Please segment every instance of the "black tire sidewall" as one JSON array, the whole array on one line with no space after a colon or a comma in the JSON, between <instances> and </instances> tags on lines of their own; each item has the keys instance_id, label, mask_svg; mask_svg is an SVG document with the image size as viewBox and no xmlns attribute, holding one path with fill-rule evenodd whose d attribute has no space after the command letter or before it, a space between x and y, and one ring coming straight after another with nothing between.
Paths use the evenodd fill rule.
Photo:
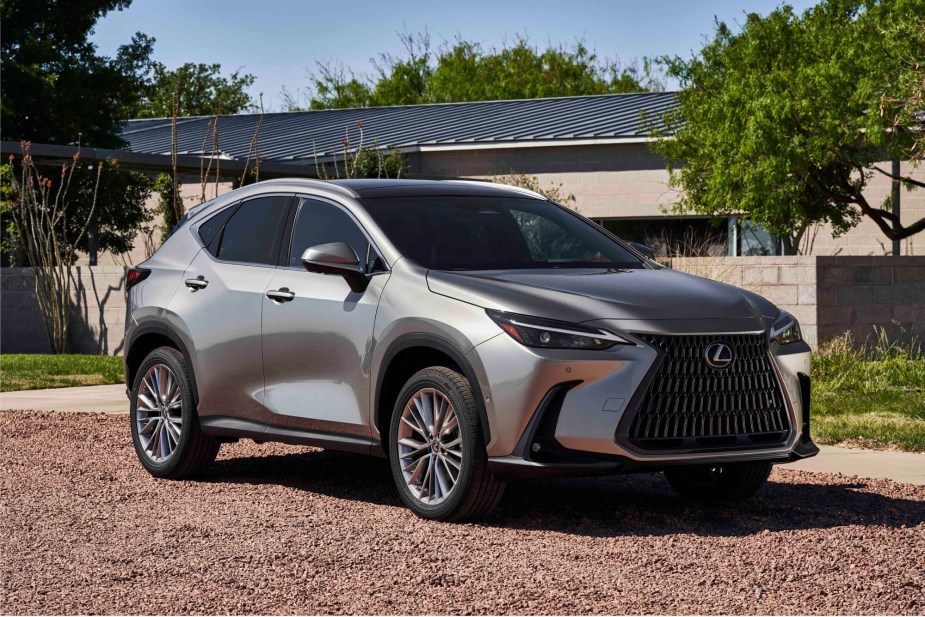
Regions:
<instances>
[{"instance_id":1,"label":"black tire sidewall","mask_svg":"<svg viewBox=\"0 0 925 617\"><path fill-rule=\"evenodd\" d=\"M193 409L195 403L192 388L188 378L184 358L175 350L168 347L161 347L151 352L144 360L136 373L131 392L130 407L130 419L132 438L136 453L142 465L148 472L157 477L170 477L183 462L193 434L193 423L198 421ZM156 364L163 364L169 367L179 384L181 393L181 409L182 423L180 439L174 451L167 460L160 463L154 462L144 453L138 433L137 414L137 398L144 376L149 369Z\"/></svg>"},{"instance_id":2,"label":"black tire sidewall","mask_svg":"<svg viewBox=\"0 0 925 617\"><path fill-rule=\"evenodd\" d=\"M429 519L447 519L458 509L466 498L473 480L475 461L477 454L476 432L480 429L472 416L477 416L477 410L471 408L474 401L471 391L463 393L457 391L457 386L438 371L431 369L424 369L411 377L402 390L398 398L390 420L389 441L389 456L391 469L402 500L410 509L420 516ZM463 450L463 459L458 481L453 490L451 496L440 504L431 505L422 503L411 492L404 479L400 462L396 437L404 408L413 394L424 388L433 388L444 394L454 407L459 424ZM468 406L463 398L467 394L472 401Z\"/></svg>"}]
</instances>

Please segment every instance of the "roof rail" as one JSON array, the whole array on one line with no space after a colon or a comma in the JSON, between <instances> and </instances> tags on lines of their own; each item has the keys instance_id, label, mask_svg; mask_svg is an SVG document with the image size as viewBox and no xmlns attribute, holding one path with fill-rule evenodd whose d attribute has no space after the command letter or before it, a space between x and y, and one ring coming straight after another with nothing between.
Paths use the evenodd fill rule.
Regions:
<instances>
[{"instance_id":1,"label":"roof rail","mask_svg":"<svg viewBox=\"0 0 925 617\"><path fill-rule=\"evenodd\" d=\"M360 198L360 194L346 186L338 184L332 181L323 180L311 178L293 177L288 178L276 178L262 181L258 184L305 184L312 185L318 188L326 188L350 197L356 198Z\"/></svg>"},{"instance_id":2,"label":"roof rail","mask_svg":"<svg viewBox=\"0 0 925 617\"><path fill-rule=\"evenodd\" d=\"M480 185L491 184L532 197L548 201L548 198L541 194L525 188L493 182L489 180L477 180L473 179L465 180L455 180L444 180L444 182L448 182L460 184L475 185Z\"/></svg>"}]
</instances>

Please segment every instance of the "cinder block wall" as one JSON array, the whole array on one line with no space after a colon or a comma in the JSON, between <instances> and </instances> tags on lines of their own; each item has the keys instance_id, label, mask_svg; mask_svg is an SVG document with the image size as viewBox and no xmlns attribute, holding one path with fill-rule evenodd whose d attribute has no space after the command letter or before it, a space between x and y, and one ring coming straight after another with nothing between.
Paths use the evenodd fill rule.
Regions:
<instances>
[{"instance_id":1,"label":"cinder block wall","mask_svg":"<svg viewBox=\"0 0 925 617\"><path fill-rule=\"evenodd\" d=\"M765 297L779 307L791 313L799 320L805 339L814 348L820 340L818 330L816 256L790 256L786 257L727 257L675 258L671 260L671 268L741 287Z\"/></svg>"},{"instance_id":2,"label":"cinder block wall","mask_svg":"<svg viewBox=\"0 0 925 617\"><path fill-rule=\"evenodd\" d=\"M850 330L855 341L862 341L871 335L874 326L884 327L889 338L899 340L908 339L911 334L925 336L925 256L913 257L830 257L820 256L816 258L818 279L818 323L820 340L827 340Z\"/></svg>"},{"instance_id":3,"label":"cinder block wall","mask_svg":"<svg viewBox=\"0 0 925 617\"><path fill-rule=\"evenodd\" d=\"M925 337L925 256L890 257L886 256L793 256L789 257L748 257L676 258L671 261L672 268L746 288L767 298L799 319L806 340L814 346L850 331L857 345L875 335L874 327L883 328L892 340L908 340L911 336Z\"/></svg>"},{"instance_id":4,"label":"cinder block wall","mask_svg":"<svg viewBox=\"0 0 925 617\"><path fill-rule=\"evenodd\" d=\"M126 268L121 266L79 266L70 269L72 296L70 331L71 351L77 353L119 355L123 352L124 327L126 314L125 281ZM51 349L42 320L35 292L32 268L5 268L0 271L0 350L4 353L50 353Z\"/></svg>"},{"instance_id":5,"label":"cinder block wall","mask_svg":"<svg viewBox=\"0 0 925 617\"><path fill-rule=\"evenodd\" d=\"M813 346L850 331L856 342L861 343L873 334L874 326L883 327L891 338L898 339L925 335L925 257L858 257L795 256L791 257L746 257L676 258L671 262L672 268L746 288L767 298L799 319L806 339ZM74 352L117 355L123 353L123 335L126 312L124 283L126 268L118 266L72 267L72 307L71 340ZM7 353L47 353L50 349L35 296L32 270L27 268L0 269L0 351Z\"/></svg>"}]
</instances>

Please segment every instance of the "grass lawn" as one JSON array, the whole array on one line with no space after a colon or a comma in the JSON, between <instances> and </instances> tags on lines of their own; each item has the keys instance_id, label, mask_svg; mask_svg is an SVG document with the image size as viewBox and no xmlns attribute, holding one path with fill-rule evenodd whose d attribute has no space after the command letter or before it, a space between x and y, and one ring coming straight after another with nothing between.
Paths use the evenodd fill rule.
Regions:
<instances>
[{"instance_id":1,"label":"grass lawn","mask_svg":"<svg viewBox=\"0 0 925 617\"><path fill-rule=\"evenodd\" d=\"M891 345L882 339L859 350L852 349L849 338L839 338L825 345L814 355L811 412L813 437L819 443L875 448L894 448L915 452L925 452L925 356L916 345Z\"/></svg>"},{"instance_id":2,"label":"grass lawn","mask_svg":"<svg viewBox=\"0 0 925 617\"><path fill-rule=\"evenodd\" d=\"M0 354L0 391L5 392L22 390L122 383L123 378L122 356L21 354Z\"/></svg>"}]
</instances>

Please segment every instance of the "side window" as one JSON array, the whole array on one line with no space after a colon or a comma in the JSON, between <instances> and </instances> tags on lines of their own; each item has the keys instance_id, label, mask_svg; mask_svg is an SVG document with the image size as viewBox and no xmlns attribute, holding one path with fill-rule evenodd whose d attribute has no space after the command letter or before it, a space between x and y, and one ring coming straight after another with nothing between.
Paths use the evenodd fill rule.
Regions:
<instances>
[{"instance_id":1,"label":"side window","mask_svg":"<svg viewBox=\"0 0 925 617\"><path fill-rule=\"evenodd\" d=\"M207 220L200 225L198 231L199 236L203 244L208 247L210 243L214 238L216 233L220 230L225 221L231 213L236 209L233 205L224 209Z\"/></svg>"},{"instance_id":2,"label":"side window","mask_svg":"<svg viewBox=\"0 0 925 617\"><path fill-rule=\"evenodd\" d=\"M274 249L279 228L289 198L285 196L270 196L257 198L244 202L225 224L218 250L217 257L222 260L258 264L276 264Z\"/></svg>"},{"instance_id":3,"label":"side window","mask_svg":"<svg viewBox=\"0 0 925 617\"><path fill-rule=\"evenodd\" d=\"M345 242L351 246L357 255L361 264L365 263L368 273L382 267L381 260L355 221L344 211L338 207L326 202L303 198L299 203L290 244L288 266L301 267L301 257L306 249L318 245L336 242Z\"/></svg>"}]
</instances>

